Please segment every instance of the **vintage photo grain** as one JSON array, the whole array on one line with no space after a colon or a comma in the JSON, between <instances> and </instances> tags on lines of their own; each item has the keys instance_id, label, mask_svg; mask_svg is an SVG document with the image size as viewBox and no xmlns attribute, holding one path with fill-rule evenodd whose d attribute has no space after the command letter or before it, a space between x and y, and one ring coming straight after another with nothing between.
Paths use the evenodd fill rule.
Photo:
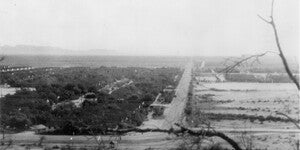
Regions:
<instances>
[{"instance_id":1,"label":"vintage photo grain","mask_svg":"<svg viewBox=\"0 0 300 150\"><path fill-rule=\"evenodd\" d=\"M299 15L300 2L296 0L0 0L0 150L50 150L54 149L69 150L215 150L300 150L299 45Z\"/></svg>"}]
</instances>

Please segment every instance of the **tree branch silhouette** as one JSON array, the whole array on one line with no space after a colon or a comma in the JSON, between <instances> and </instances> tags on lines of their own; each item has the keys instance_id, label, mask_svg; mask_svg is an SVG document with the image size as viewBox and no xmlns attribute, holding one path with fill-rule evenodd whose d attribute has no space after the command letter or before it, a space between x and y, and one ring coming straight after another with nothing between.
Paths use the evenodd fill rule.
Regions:
<instances>
[{"instance_id":1,"label":"tree branch silhouette","mask_svg":"<svg viewBox=\"0 0 300 150\"><path fill-rule=\"evenodd\" d=\"M282 49L281 46L278 34L277 26L276 26L273 15L274 5L274 0L272 0L271 10L270 17L270 21L268 21L264 18L259 15L257 16L265 22L269 24L269 26L270 24L273 30L273 32L275 36L276 45L279 52L279 55L281 59L284 66L285 70L287 73L289 77L297 87L298 90L300 90L300 88L299 81L294 77L290 68L287 61Z\"/></svg>"},{"instance_id":2,"label":"tree branch silhouette","mask_svg":"<svg viewBox=\"0 0 300 150\"><path fill-rule=\"evenodd\" d=\"M115 133L119 134L123 134L131 132L141 133L150 132L156 132L172 134L179 136L182 134L186 134L194 136L201 136L214 137L218 137L224 140L230 144L235 150L241 150L240 146L232 139L224 134L224 133L213 130L203 130L205 129L199 130L192 130L178 124L174 124L180 128L181 129L176 129L172 128L168 129L158 129L160 128L152 129L142 129L138 128L124 129L120 129L114 130L108 129L104 131L107 132Z\"/></svg>"},{"instance_id":3,"label":"tree branch silhouette","mask_svg":"<svg viewBox=\"0 0 300 150\"><path fill-rule=\"evenodd\" d=\"M277 115L281 115L287 118L288 118L288 120L292 122L299 130L300 128L300 127L297 120L296 120L281 112L276 112Z\"/></svg>"}]
</instances>

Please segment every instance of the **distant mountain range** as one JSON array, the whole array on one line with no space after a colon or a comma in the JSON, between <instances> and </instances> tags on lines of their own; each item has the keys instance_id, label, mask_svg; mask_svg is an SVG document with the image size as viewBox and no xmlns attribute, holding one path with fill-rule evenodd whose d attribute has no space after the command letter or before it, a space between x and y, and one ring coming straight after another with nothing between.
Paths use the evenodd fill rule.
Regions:
<instances>
[{"instance_id":1,"label":"distant mountain range","mask_svg":"<svg viewBox=\"0 0 300 150\"><path fill-rule=\"evenodd\" d=\"M26 45L22 45L10 46L4 45L6 46L0 46L0 55L121 55L122 53L112 50L95 49L91 50L83 50L79 51L73 50L64 49L56 47L46 46L40 46Z\"/></svg>"},{"instance_id":2,"label":"distant mountain range","mask_svg":"<svg viewBox=\"0 0 300 150\"><path fill-rule=\"evenodd\" d=\"M3 55L43 55L47 56L51 55L56 56L60 55L67 56L127 56L129 55L123 52L125 51L117 50L109 50L101 49L81 50L75 50L65 49L57 47L45 46L24 45L19 45L13 46L3 45L5 46L0 46L0 56ZM261 60L265 60L268 62L273 62L274 64L274 61L281 64L281 59L275 54L270 54L261 58ZM289 62L293 64L298 64L299 62L299 56L286 56ZM198 56L201 57L210 57L222 59L226 57L227 56ZM234 56L237 57L241 57L239 56ZM247 56L249 55L245 55L243 56Z\"/></svg>"}]
</instances>

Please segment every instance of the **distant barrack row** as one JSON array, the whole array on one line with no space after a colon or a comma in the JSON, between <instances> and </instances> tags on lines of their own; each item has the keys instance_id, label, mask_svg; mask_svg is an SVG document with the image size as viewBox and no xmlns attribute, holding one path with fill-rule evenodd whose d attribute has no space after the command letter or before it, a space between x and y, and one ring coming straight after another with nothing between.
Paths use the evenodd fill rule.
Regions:
<instances>
[{"instance_id":1,"label":"distant barrack row","mask_svg":"<svg viewBox=\"0 0 300 150\"><path fill-rule=\"evenodd\" d=\"M3 73L10 73L22 71L29 71L40 70L51 71L51 70L56 68L57 70L57 67L47 67L39 68L28 66L0 66L0 72Z\"/></svg>"},{"instance_id":2,"label":"distant barrack row","mask_svg":"<svg viewBox=\"0 0 300 150\"><path fill-rule=\"evenodd\" d=\"M9 72L16 71L29 70L34 69L34 67L28 66L0 66L0 72Z\"/></svg>"}]
</instances>

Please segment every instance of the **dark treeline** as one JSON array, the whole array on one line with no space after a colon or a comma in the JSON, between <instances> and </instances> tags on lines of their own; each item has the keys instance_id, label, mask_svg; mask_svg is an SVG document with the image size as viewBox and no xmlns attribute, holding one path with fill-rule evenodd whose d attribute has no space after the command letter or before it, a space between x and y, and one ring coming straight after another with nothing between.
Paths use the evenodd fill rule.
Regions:
<instances>
[{"instance_id":1,"label":"dark treeline","mask_svg":"<svg viewBox=\"0 0 300 150\"><path fill-rule=\"evenodd\" d=\"M108 128L123 128L140 125L147 115L147 108L153 101L157 94L163 91L163 89L169 85L176 87L183 71L178 68L158 68L154 69L146 68L128 68L106 67L95 68L79 67L72 68L44 68L15 72L10 72L2 73L1 83L6 83L14 87L21 87L21 90L12 95L7 95L1 99L1 124L8 129L13 130L24 130L33 125L42 124L57 129L51 133L60 134L89 134L91 131L96 132L100 132ZM124 78L129 79L133 83L126 86L121 86L110 94L101 90L104 87ZM95 101L84 101L80 107L69 101L77 99L87 93L94 93L94 97ZM28 90L28 86L37 90ZM176 75L180 76L174 81ZM55 109L52 107L56 105Z\"/></svg>"}]
</instances>

